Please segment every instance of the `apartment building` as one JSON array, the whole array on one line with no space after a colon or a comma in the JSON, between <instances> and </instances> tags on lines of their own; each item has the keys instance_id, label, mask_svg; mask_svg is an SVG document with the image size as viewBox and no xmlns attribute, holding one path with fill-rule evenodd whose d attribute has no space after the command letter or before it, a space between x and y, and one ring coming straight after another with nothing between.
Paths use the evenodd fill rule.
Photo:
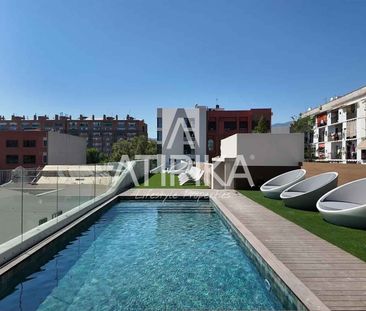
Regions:
<instances>
[{"instance_id":1,"label":"apartment building","mask_svg":"<svg viewBox=\"0 0 366 311\"><path fill-rule=\"evenodd\" d=\"M163 154L168 158L172 155L187 155L194 159L198 156L202 162L207 154L209 160L220 154L220 141L225 138L234 134L241 133L251 133L262 116L268 125L268 131L270 132L272 114L271 109L236 110L232 111L223 109L218 106L214 108L208 108L205 106L197 106L194 108L187 109L179 108L157 108L157 131L158 153Z\"/></svg>"},{"instance_id":2,"label":"apartment building","mask_svg":"<svg viewBox=\"0 0 366 311\"><path fill-rule=\"evenodd\" d=\"M188 109L180 108L157 108L157 138L158 154L162 154L166 156L167 165L169 163L170 156L184 155L189 157L194 160L204 161L206 153L206 128L207 126L206 107L198 106Z\"/></svg>"},{"instance_id":3,"label":"apartment building","mask_svg":"<svg viewBox=\"0 0 366 311\"><path fill-rule=\"evenodd\" d=\"M52 131L69 134L86 138L88 147L93 147L107 154L111 153L113 143L119 140L131 138L140 135L147 135L147 124L142 120L138 120L128 115L125 119L120 120L117 114L114 118L106 115L100 118L94 116L88 117L81 115L76 120L69 116L63 116L55 115L54 119L50 119L46 116L38 116L34 115L33 119L13 115L10 120L6 120L4 116L0 116L0 131L27 131L31 130L48 131Z\"/></svg>"},{"instance_id":4,"label":"apartment building","mask_svg":"<svg viewBox=\"0 0 366 311\"><path fill-rule=\"evenodd\" d=\"M48 164L58 165L71 164L86 164L86 140L82 138L50 131L31 130L29 131L0 131L0 170L4 170L13 169L19 166L27 168L32 168L41 167Z\"/></svg>"},{"instance_id":5,"label":"apartment building","mask_svg":"<svg viewBox=\"0 0 366 311\"><path fill-rule=\"evenodd\" d=\"M308 133L306 142L312 149L313 153L318 161L353 163L366 163L366 87L362 87L343 96L331 98L331 100L325 104L321 105L314 109L311 109L301 115L303 117L314 117L314 124L313 133Z\"/></svg>"}]
</instances>

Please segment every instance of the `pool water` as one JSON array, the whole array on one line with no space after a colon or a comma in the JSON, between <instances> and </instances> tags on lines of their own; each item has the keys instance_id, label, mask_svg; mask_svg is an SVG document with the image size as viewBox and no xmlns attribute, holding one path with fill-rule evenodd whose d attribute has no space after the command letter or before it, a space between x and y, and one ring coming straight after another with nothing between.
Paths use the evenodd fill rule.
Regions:
<instances>
[{"instance_id":1,"label":"pool water","mask_svg":"<svg viewBox=\"0 0 366 311\"><path fill-rule=\"evenodd\" d=\"M63 249L57 252L55 256L36 271L29 275L9 294L0 301L0 310L167 310L283 310L281 304L271 291L266 288L266 283L227 228L208 202L185 201L173 202L145 201L121 201L108 210L93 224L87 230L82 232Z\"/></svg>"}]
</instances>

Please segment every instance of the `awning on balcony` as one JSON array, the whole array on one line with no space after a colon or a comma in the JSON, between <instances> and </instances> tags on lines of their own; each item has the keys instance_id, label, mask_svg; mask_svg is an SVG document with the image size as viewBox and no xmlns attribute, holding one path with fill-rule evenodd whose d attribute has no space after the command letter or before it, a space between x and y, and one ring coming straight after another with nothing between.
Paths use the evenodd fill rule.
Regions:
<instances>
[{"instance_id":1,"label":"awning on balcony","mask_svg":"<svg viewBox=\"0 0 366 311\"><path fill-rule=\"evenodd\" d=\"M366 150L366 140L363 140L357 147L358 150Z\"/></svg>"}]
</instances>

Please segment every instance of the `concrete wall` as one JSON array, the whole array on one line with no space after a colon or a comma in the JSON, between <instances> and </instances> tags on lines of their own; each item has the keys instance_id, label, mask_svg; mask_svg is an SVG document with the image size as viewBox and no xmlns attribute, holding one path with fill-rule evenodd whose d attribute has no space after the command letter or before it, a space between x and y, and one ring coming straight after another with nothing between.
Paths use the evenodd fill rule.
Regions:
<instances>
[{"instance_id":1,"label":"concrete wall","mask_svg":"<svg viewBox=\"0 0 366 311\"><path fill-rule=\"evenodd\" d=\"M225 139L221 140L221 155L218 161L222 161L214 170L214 174L226 182L224 187L215 179L212 184L214 189L222 189L223 187L227 189L248 189L252 188L248 178L239 177L230 182L230 173L243 174L250 175L254 184L253 187L258 188L266 181L278 175L293 169L299 168L300 164L304 159L304 150L303 146L304 138L304 134L235 134ZM248 169L246 171L244 162L235 163L236 157L243 155Z\"/></svg>"},{"instance_id":2,"label":"concrete wall","mask_svg":"<svg viewBox=\"0 0 366 311\"><path fill-rule=\"evenodd\" d=\"M304 139L304 134L297 133L299 134L237 134L229 137L221 141L221 156L234 157L243 154L248 166L296 166L304 160L304 149L303 145Z\"/></svg>"},{"instance_id":3,"label":"concrete wall","mask_svg":"<svg viewBox=\"0 0 366 311\"><path fill-rule=\"evenodd\" d=\"M197 162L196 164L196 168L197 167L204 171L203 180L205 185L211 188L213 183L212 178L213 180L213 175L212 177L213 171L213 164L205 162Z\"/></svg>"},{"instance_id":4,"label":"concrete wall","mask_svg":"<svg viewBox=\"0 0 366 311\"><path fill-rule=\"evenodd\" d=\"M86 148L87 144L85 138L71 135L54 132L48 132L48 164L53 165L65 165L86 164Z\"/></svg>"}]
</instances>

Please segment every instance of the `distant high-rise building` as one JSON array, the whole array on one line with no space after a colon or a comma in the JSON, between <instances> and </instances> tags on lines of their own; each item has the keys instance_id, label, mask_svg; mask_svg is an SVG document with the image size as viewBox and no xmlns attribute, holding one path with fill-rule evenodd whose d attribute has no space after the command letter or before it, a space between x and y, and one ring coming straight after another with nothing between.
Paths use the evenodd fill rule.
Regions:
<instances>
[{"instance_id":1,"label":"distant high-rise building","mask_svg":"<svg viewBox=\"0 0 366 311\"><path fill-rule=\"evenodd\" d=\"M80 115L78 119L74 119L70 116L63 116L55 115L54 119L50 119L46 116L38 116L34 115L33 119L29 119L24 116L13 116L8 121L4 116L0 116L0 131L30 131L28 130L51 131L69 134L86 138L88 148L93 147L107 154L111 153L113 144L119 140L127 139L136 136L143 135L147 136L147 124L142 120L138 120L128 115L125 119L119 119L117 115L113 117L104 116L100 118L94 116L88 117Z\"/></svg>"}]
</instances>

